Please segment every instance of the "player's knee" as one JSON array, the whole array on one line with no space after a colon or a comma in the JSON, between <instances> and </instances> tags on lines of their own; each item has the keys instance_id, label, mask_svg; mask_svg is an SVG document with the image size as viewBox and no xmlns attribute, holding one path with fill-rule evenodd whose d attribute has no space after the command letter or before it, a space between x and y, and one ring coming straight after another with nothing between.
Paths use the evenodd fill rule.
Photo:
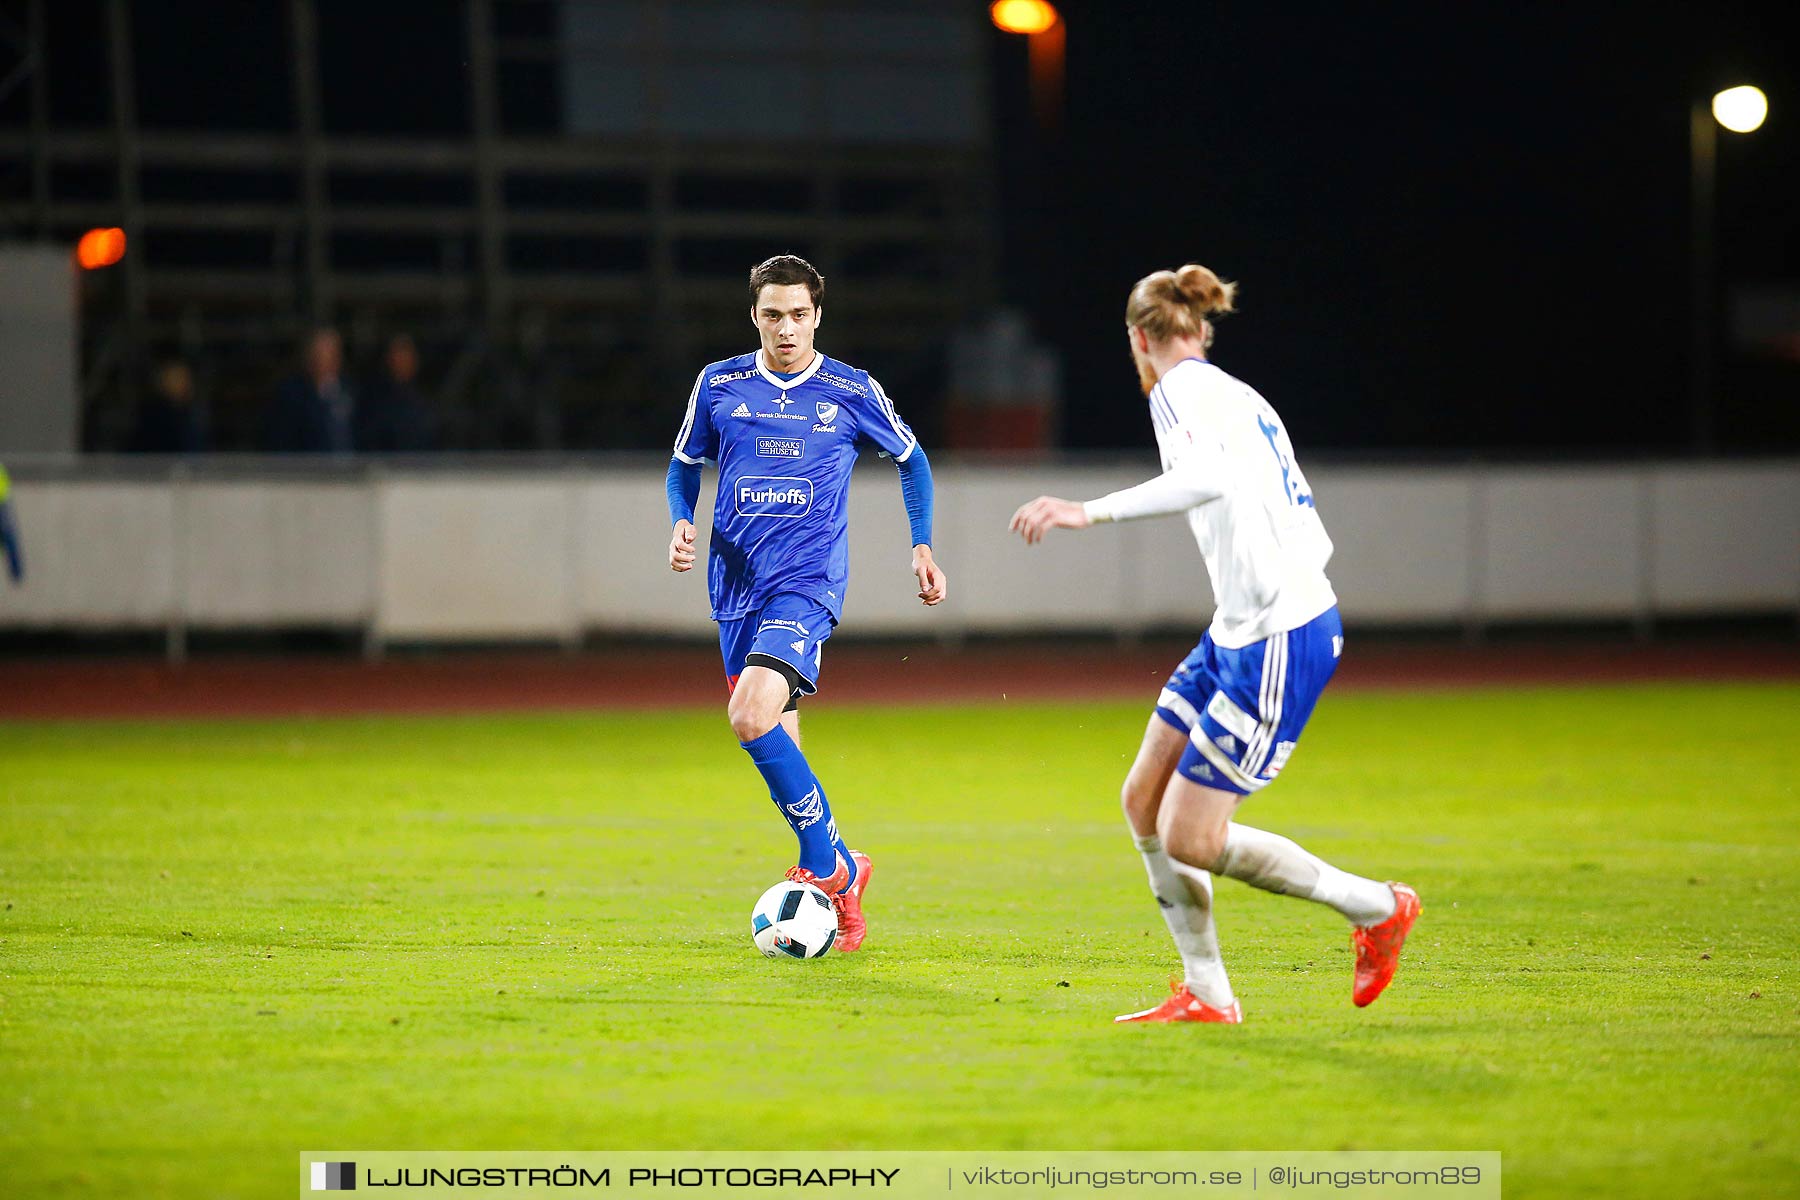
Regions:
<instances>
[{"instance_id":1,"label":"player's knee","mask_svg":"<svg viewBox=\"0 0 1800 1200\"><path fill-rule=\"evenodd\" d=\"M1194 851L1195 857L1193 861L1208 870L1217 873L1225 853L1227 838L1227 825L1221 822L1217 827L1203 831L1198 838Z\"/></svg>"},{"instance_id":2,"label":"player's knee","mask_svg":"<svg viewBox=\"0 0 1800 1200\"><path fill-rule=\"evenodd\" d=\"M1207 870L1213 870L1225 848L1227 829L1227 822L1200 822L1193 820L1190 814L1185 820L1177 808L1169 806L1159 815L1158 832L1167 853L1178 861Z\"/></svg>"},{"instance_id":3,"label":"player's knee","mask_svg":"<svg viewBox=\"0 0 1800 1200\"><path fill-rule=\"evenodd\" d=\"M741 701L735 695L728 709L728 717L733 731L740 742L749 742L766 734L779 723L779 709L767 709L763 706Z\"/></svg>"},{"instance_id":4,"label":"player's knee","mask_svg":"<svg viewBox=\"0 0 1800 1200\"><path fill-rule=\"evenodd\" d=\"M1134 773L1127 776L1121 788L1121 807L1128 822L1135 832L1155 829L1157 808L1159 797L1156 790Z\"/></svg>"}]
</instances>

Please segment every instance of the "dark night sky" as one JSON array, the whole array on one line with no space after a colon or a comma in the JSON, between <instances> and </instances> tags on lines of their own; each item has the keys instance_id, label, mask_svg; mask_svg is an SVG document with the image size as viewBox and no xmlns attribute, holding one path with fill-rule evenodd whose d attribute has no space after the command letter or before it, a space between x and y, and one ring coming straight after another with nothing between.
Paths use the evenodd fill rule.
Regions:
<instances>
[{"instance_id":1,"label":"dark night sky","mask_svg":"<svg viewBox=\"0 0 1800 1200\"><path fill-rule=\"evenodd\" d=\"M1736 283L1800 281L1800 6L1166 4L1070 5L1066 127L1059 139L1033 137L1018 99L1025 89L1022 47L1003 44L996 59L1008 184L1007 274L1015 297L1031 297L1041 333L1066 350L1068 440L1075 444L1147 444L1120 332L1124 295L1143 272L1197 259L1242 282L1239 314L1222 323L1215 359L1265 392L1303 445L1516 448L1680 447L1688 436L1688 107L1690 96L1753 80L1771 95L1772 119L1750 138L1720 132L1720 277ZM1800 444L1800 371L1737 367L1723 379L1728 445Z\"/></svg>"},{"instance_id":2,"label":"dark night sky","mask_svg":"<svg viewBox=\"0 0 1800 1200\"><path fill-rule=\"evenodd\" d=\"M1728 83L1758 81L1772 97L1769 124L1749 138L1720 132L1719 275L1725 284L1800 282L1800 4L1218 4L1073 0L1063 6L1069 26L1066 123L1056 135L1040 134L1028 116L1023 39L991 33L1001 183L1004 289L1065 358L1065 444L1144 447L1150 440L1125 357L1120 316L1128 287L1144 272L1196 259L1241 282L1240 313L1223 323L1215 358L1272 399L1304 447L1609 451L1682 448L1689 439L1688 104ZM467 132L460 6L319 1L328 130L437 135ZM141 118L149 126L291 130L281 5L212 4L173 11L208 18L136 21ZM1720 414L1727 448L1800 448L1800 367L1770 360L1722 365ZM52 3L52 101L61 121L104 125L105 56L95 53L98 0ZM506 127L548 133L557 118L554 85L537 65L501 78ZM499 5L509 33L548 34L555 13L546 5ZM405 55L398 89L392 55Z\"/></svg>"}]
</instances>

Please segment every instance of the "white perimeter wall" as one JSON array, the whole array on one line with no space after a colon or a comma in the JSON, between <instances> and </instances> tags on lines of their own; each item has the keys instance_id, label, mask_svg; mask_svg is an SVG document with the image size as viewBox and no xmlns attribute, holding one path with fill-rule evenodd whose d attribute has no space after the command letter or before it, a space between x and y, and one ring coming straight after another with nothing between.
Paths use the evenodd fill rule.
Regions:
<instances>
[{"instance_id":1,"label":"white perimeter wall","mask_svg":"<svg viewBox=\"0 0 1800 1200\"><path fill-rule=\"evenodd\" d=\"M661 470L635 467L383 474L325 480L298 478L124 482L82 477L16 481L15 502L29 569L23 588L0 582L0 629L242 628L326 625L367 628L373 641L573 640L590 631L709 635L703 568L681 577L666 569L667 521ZM1309 470L1321 513L1338 547L1331 571L1348 621L1398 623L1800 612L1800 460L1736 464L1473 468L1317 467ZM951 603L929 613L913 597L907 528L892 465L872 462L857 471L852 509L852 584L845 615L846 634L1200 628L1213 607L1202 564L1180 517L1062 535L1029 549L1005 531L1017 504L1043 492L1085 499L1139 480L1137 467L944 466L937 469L937 552L951 579ZM710 471L700 510L710 512Z\"/></svg>"}]
</instances>

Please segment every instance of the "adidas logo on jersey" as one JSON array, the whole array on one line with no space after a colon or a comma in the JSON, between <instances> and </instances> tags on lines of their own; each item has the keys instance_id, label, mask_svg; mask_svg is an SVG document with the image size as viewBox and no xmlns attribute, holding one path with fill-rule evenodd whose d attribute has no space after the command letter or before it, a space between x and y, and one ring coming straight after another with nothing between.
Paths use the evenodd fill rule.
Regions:
<instances>
[{"instance_id":1,"label":"adidas logo on jersey","mask_svg":"<svg viewBox=\"0 0 1800 1200\"><path fill-rule=\"evenodd\" d=\"M745 403L740 403L738 407L730 414L731 417L738 418L748 418L753 415Z\"/></svg>"}]
</instances>

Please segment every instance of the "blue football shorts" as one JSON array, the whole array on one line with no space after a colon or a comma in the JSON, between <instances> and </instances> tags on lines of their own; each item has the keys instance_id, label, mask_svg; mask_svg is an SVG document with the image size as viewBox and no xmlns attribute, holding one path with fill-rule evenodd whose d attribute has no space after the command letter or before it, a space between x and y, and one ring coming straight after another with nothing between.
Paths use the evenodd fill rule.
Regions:
<instances>
[{"instance_id":1,"label":"blue football shorts","mask_svg":"<svg viewBox=\"0 0 1800 1200\"><path fill-rule=\"evenodd\" d=\"M718 621L721 650L729 689L734 690L746 664L754 655L773 659L791 668L797 677L796 696L816 694L824 643L836 625L828 609L812 599L795 593L781 593L771 598L761 608L738 619Z\"/></svg>"},{"instance_id":2,"label":"blue football shorts","mask_svg":"<svg viewBox=\"0 0 1800 1200\"><path fill-rule=\"evenodd\" d=\"M1240 794L1256 792L1273 780L1286 765L1318 699L1335 670L1345 644L1338 610L1334 607L1304 625L1236 650L1217 647L1209 632L1175 670L1158 697L1156 715L1189 738L1177 769L1183 777L1204 786Z\"/></svg>"}]
</instances>

